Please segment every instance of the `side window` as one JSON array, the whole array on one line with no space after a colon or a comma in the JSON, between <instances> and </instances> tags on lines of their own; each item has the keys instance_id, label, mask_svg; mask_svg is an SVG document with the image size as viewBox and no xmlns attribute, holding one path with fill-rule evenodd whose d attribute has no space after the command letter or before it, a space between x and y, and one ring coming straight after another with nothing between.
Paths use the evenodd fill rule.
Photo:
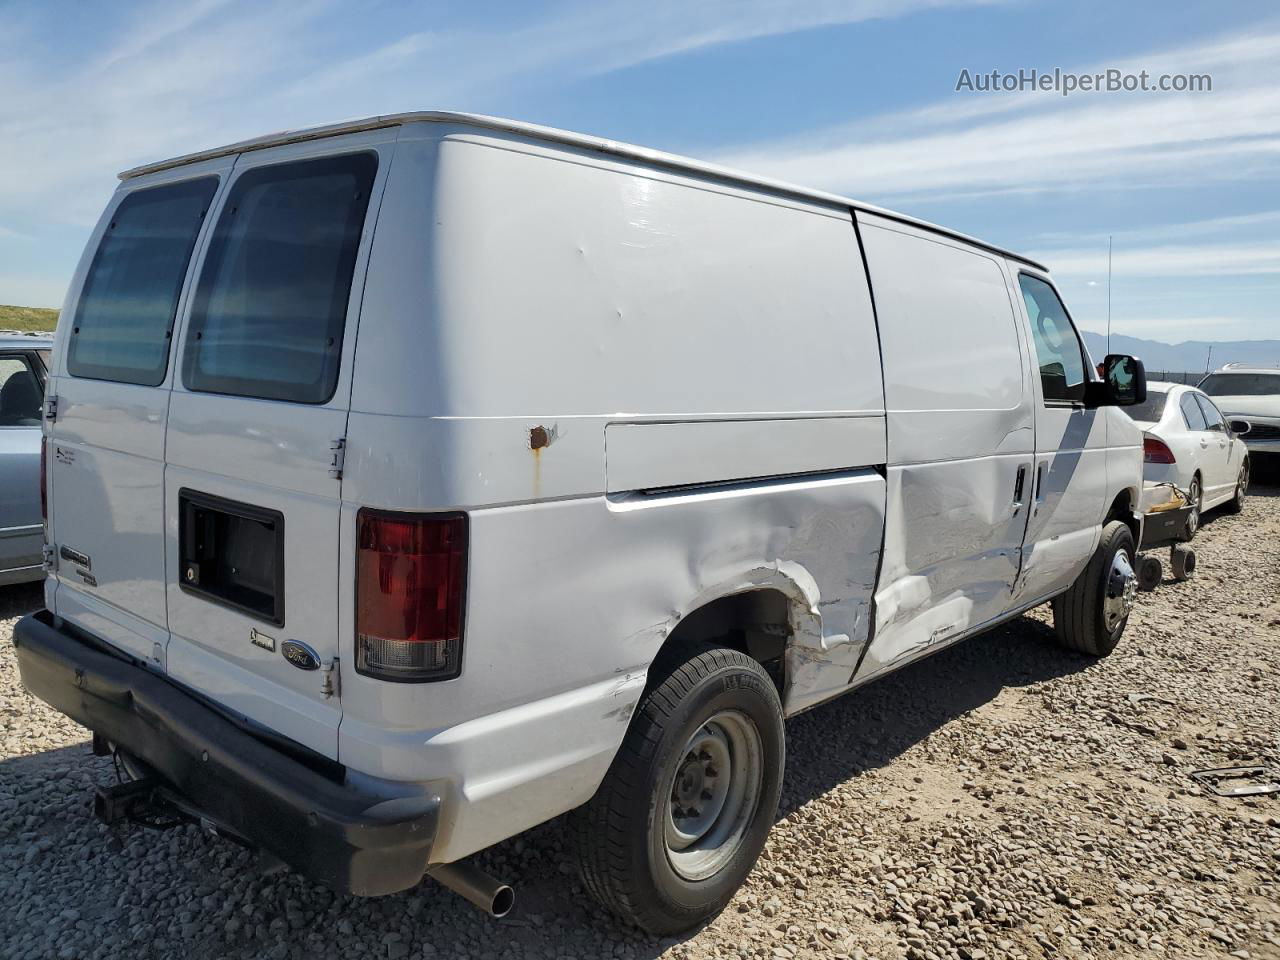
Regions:
<instances>
[{"instance_id":1,"label":"side window","mask_svg":"<svg viewBox=\"0 0 1280 960\"><path fill-rule=\"evenodd\" d=\"M1085 393L1085 366L1081 344L1064 306L1052 287L1044 281L1026 274L1019 274L1019 282L1030 321L1041 375L1043 392L1045 401L1083 401Z\"/></svg>"},{"instance_id":2,"label":"side window","mask_svg":"<svg viewBox=\"0 0 1280 960\"><path fill-rule=\"evenodd\" d=\"M1208 429L1207 422L1194 394L1185 392L1180 401L1180 406L1187 428L1192 431L1203 431Z\"/></svg>"},{"instance_id":3,"label":"side window","mask_svg":"<svg viewBox=\"0 0 1280 960\"><path fill-rule=\"evenodd\" d=\"M28 358L22 354L0 354L0 427L29 426L39 427L41 423L43 390Z\"/></svg>"},{"instance_id":4,"label":"side window","mask_svg":"<svg viewBox=\"0 0 1280 960\"><path fill-rule=\"evenodd\" d=\"M325 403L335 390L355 262L377 165L376 155L363 153L261 167L245 173L233 184L211 241L194 302L184 354L184 384L191 390L315 404Z\"/></svg>"},{"instance_id":5,"label":"side window","mask_svg":"<svg viewBox=\"0 0 1280 960\"><path fill-rule=\"evenodd\" d=\"M1196 400L1200 407L1209 430L1219 432L1226 432L1225 420L1214 404L1205 396L1201 394L1191 394Z\"/></svg>"},{"instance_id":6,"label":"side window","mask_svg":"<svg viewBox=\"0 0 1280 960\"><path fill-rule=\"evenodd\" d=\"M188 263L205 213L217 187L217 178L208 177L140 190L126 196L117 208L92 261L74 317L66 365L71 376L153 386L160 384L166 375L172 326Z\"/></svg>"}]
</instances>

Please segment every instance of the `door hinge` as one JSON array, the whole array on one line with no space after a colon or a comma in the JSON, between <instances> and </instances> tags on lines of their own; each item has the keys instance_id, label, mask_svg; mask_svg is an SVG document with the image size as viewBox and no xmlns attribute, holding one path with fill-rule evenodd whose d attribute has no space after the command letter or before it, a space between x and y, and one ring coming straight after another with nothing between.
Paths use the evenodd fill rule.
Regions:
<instances>
[{"instance_id":1,"label":"door hinge","mask_svg":"<svg viewBox=\"0 0 1280 960\"><path fill-rule=\"evenodd\" d=\"M331 698L340 694L340 675L338 658L333 658L323 663L321 667L321 693L326 699Z\"/></svg>"},{"instance_id":2,"label":"door hinge","mask_svg":"<svg viewBox=\"0 0 1280 960\"><path fill-rule=\"evenodd\" d=\"M342 479L345 462L345 448L346 442L345 438L339 438L330 441L329 448L331 452L331 463L329 469L329 474L331 478L338 479Z\"/></svg>"},{"instance_id":3,"label":"door hinge","mask_svg":"<svg viewBox=\"0 0 1280 960\"><path fill-rule=\"evenodd\" d=\"M52 422L56 421L58 412L58 402L59 398L55 395L50 395L45 397L44 402L44 411L47 422Z\"/></svg>"},{"instance_id":4,"label":"door hinge","mask_svg":"<svg viewBox=\"0 0 1280 960\"><path fill-rule=\"evenodd\" d=\"M48 543L44 543L42 549L43 565L46 570L51 572L57 570L57 553L53 544Z\"/></svg>"}]
</instances>

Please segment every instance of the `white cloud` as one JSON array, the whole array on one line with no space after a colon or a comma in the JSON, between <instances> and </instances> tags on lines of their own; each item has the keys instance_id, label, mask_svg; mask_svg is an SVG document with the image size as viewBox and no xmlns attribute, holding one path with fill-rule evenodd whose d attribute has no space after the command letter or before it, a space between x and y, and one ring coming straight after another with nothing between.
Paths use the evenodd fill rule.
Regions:
<instances>
[{"instance_id":1,"label":"white cloud","mask_svg":"<svg viewBox=\"0 0 1280 960\"><path fill-rule=\"evenodd\" d=\"M800 0L793 2L711 0L696 5L660 0L639 14L632 4L576 2L551 8L535 21L501 28L404 31L387 27L390 40L343 59L332 56L352 9L336 1L255 3L244 0L206 0L179 6L149 0L101 40L101 54L51 73L46 64L47 51L11 40L30 31L26 13L0 10L0 37L10 36L1 73L7 93L0 101L0 141L23 149L0 151L0 224L24 217L52 218L84 224L95 216L118 169L279 129L402 109L462 107L520 83L550 83L610 71L686 51L832 24L895 16L927 8L988 3L994 0ZM410 9L404 16L427 22L431 11Z\"/></svg>"},{"instance_id":2,"label":"white cloud","mask_svg":"<svg viewBox=\"0 0 1280 960\"><path fill-rule=\"evenodd\" d=\"M718 159L731 166L761 171L782 179L826 187L866 199L896 197L956 197L1008 192L1136 189L1277 175L1280 156L1280 27L1274 24L1250 33L1107 64L1084 65L1072 71L1089 74L1108 67L1162 73L1210 72L1214 91L1194 94L1078 94L1068 98L1052 92L956 94L922 108L882 115L867 122L727 151Z\"/></svg>"},{"instance_id":3,"label":"white cloud","mask_svg":"<svg viewBox=\"0 0 1280 960\"><path fill-rule=\"evenodd\" d=\"M1164 277L1280 275L1280 241L1254 243L1200 244L1167 244L1115 250L1112 255L1112 271L1116 277ZM1105 245L1099 247L1040 250L1030 256L1048 266L1055 276L1105 276L1107 271L1107 251Z\"/></svg>"}]
</instances>

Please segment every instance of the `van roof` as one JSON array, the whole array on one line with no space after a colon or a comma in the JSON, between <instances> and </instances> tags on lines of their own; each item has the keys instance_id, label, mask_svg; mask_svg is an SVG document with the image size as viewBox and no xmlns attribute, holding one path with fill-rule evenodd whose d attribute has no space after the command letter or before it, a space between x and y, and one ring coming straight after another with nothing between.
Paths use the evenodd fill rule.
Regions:
<instances>
[{"instance_id":1,"label":"van roof","mask_svg":"<svg viewBox=\"0 0 1280 960\"><path fill-rule=\"evenodd\" d=\"M442 122L482 127L640 161L665 168L693 172L765 189L769 191L851 208L879 215L935 232L1019 261L1046 272L1047 268L1030 258L933 223L836 194L758 176L685 157L608 139L523 122L477 114L447 111L418 111L375 116L305 129L283 131L128 169L118 175L124 180L194 162L290 143L415 122Z\"/></svg>"}]
</instances>

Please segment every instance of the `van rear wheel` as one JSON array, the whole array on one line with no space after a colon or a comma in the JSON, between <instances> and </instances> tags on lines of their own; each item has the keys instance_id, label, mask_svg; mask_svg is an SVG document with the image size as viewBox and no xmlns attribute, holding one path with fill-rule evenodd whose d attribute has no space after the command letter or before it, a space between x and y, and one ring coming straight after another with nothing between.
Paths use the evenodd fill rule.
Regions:
<instances>
[{"instance_id":1,"label":"van rear wheel","mask_svg":"<svg viewBox=\"0 0 1280 960\"><path fill-rule=\"evenodd\" d=\"M1096 657L1108 656L1116 646L1123 632L1138 589L1133 534L1127 525L1120 521L1111 521L1104 526L1100 544L1085 570L1066 592L1053 600L1052 606L1057 637L1065 647Z\"/></svg>"},{"instance_id":2,"label":"van rear wheel","mask_svg":"<svg viewBox=\"0 0 1280 960\"><path fill-rule=\"evenodd\" d=\"M733 649L696 644L654 665L654 673L606 778L592 800L574 813L574 837L584 885L601 905L652 934L663 935L689 929L722 910L754 866L772 826L779 801L785 753L782 707L772 680L757 661Z\"/></svg>"}]
</instances>

